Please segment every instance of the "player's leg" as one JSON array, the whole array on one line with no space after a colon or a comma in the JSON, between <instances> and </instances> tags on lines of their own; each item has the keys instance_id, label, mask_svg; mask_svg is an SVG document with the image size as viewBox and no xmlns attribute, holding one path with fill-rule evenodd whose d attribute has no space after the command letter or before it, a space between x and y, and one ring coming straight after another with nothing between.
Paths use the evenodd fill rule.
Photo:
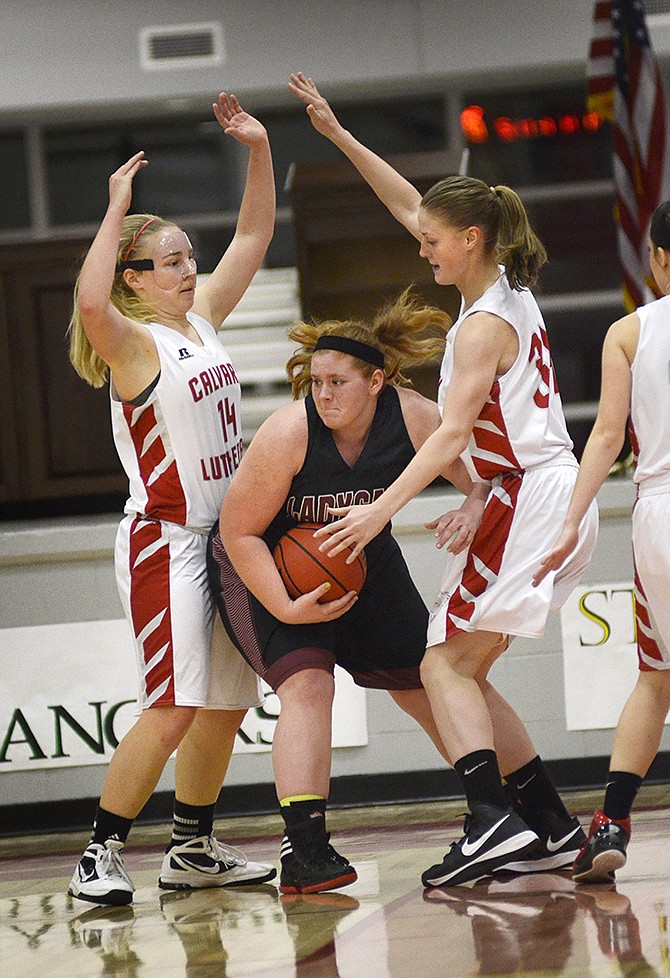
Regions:
<instances>
[{"instance_id":1,"label":"player's leg","mask_svg":"<svg viewBox=\"0 0 670 978\"><path fill-rule=\"evenodd\" d=\"M127 517L119 525L115 546L115 571L120 598L132 632L140 679L140 704L144 712L119 745L111 761L96 816L92 840L75 870L69 888L70 894L90 902L108 904L130 903L134 888L124 869L121 853L132 823L152 792L168 759L186 733L196 712L194 706L179 699L176 689L179 657L174 655L172 599L174 582L179 572L186 537L167 524Z\"/></svg>"},{"instance_id":2,"label":"player's leg","mask_svg":"<svg viewBox=\"0 0 670 978\"><path fill-rule=\"evenodd\" d=\"M493 663L508 645L506 641L494 649L477 674L477 680L484 697L493 723L495 748L509 803L528 826L536 832L541 843L531 858L515 862L506 868L519 872L538 872L553 869L570 868L586 838L579 821L569 814L544 765L522 720L513 708L488 680L488 674Z\"/></svg>"},{"instance_id":3,"label":"player's leg","mask_svg":"<svg viewBox=\"0 0 670 978\"><path fill-rule=\"evenodd\" d=\"M194 708L169 706L146 709L115 750L109 766L95 818L91 840L76 867L69 885L69 894L95 904L118 905L131 903L134 887L125 870L121 853L133 822L155 789L165 765L187 730L196 712Z\"/></svg>"},{"instance_id":4,"label":"player's leg","mask_svg":"<svg viewBox=\"0 0 670 978\"><path fill-rule=\"evenodd\" d=\"M503 787L494 746L493 725L484 696L476 678L483 665L501 644L501 635L485 632L460 633L442 644L429 647L422 663L421 674L440 735L460 777L471 814L466 820L464 836L449 850L442 862L425 871L421 881L427 886L455 885L475 880L503 866L512 859L524 857L538 845L537 836L509 806Z\"/></svg>"},{"instance_id":5,"label":"player's leg","mask_svg":"<svg viewBox=\"0 0 670 978\"><path fill-rule=\"evenodd\" d=\"M195 889L209 887L225 887L263 883L275 878L276 870L271 864L250 861L241 850L222 842L215 837L213 827L215 806L231 758L236 734L247 710L212 710L198 709L191 727L179 746L175 768L175 794L172 837L165 854L159 879L161 889Z\"/></svg>"},{"instance_id":6,"label":"player's leg","mask_svg":"<svg viewBox=\"0 0 670 978\"><path fill-rule=\"evenodd\" d=\"M318 666L317 650L297 649L278 663L276 669L281 669L281 679L276 688L281 707L273 742L273 765L280 810L285 823L285 833L282 841L280 890L285 893L309 893L336 888L354 882L357 877L355 870L330 844L326 826L326 810L330 784L331 756L332 706L334 696L333 659L325 650L321 653L322 665ZM298 661L303 656L311 664L300 669ZM296 671L292 672L291 660L295 660Z\"/></svg>"},{"instance_id":7,"label":"player's leg","mask_svg":"<svg viewBox=\"0 0 670 978\"><path fill-rule=\"evenodd\" d=\"M627 848L631 833L631 812L637 792L658 750L670 703L670 608L667 601L667 581L670 574L670 492L656 489L647 494L643 488L633 511L632 526L635 578L635 600L637 648L639 670L637 682L625 705L616 728L603 807L594 813L586 842L575 861L572 877L578 882L612 882L617 869L625 865Z\"/></svg>"},{"instance_id":8,"label":"player's leg","mask_svg":"<svg viewBox=\"0 0 670 978\"><path fill-rule=\"evenodd\" d=\"M230 762L236 735L247 709L262 704L262 695L258 678L230 640L216 611L206 572L206 541L201 535L193 534L185 539L181 572L173 581L172 607L181 609L173 628L174 654L181 665L175 684L179 696L200 706L190 728L178 748L175 769L175 792L172 836L161 867L159 886L164 889L186 889L235 886L269 881L277 874L272 864L250 862L241 851L217 840L213 832L215 806Z\"/></svg>"},{"instance_id":9,"label":"player's leg","mask_svg":"<svg viewBox=\"0 0 670 978\"><path fill-rule=\"evenodd\" d=\"M451 765L450 760L440 736L425 689L398 690L390 689L389 693L392 698L402 710L415 719L427 734L444 760Z\"/></svg>"},{"instance_id":10,"label":"player's leg","mask_svg":"<svg viewBox=\"0 0 670 978\"><path fill-rule=\"evenodd\" d=\"M320 668L308 668L290 675L276 690L281 706L273 741L273 767L278 798L309 794L327 797L329 792L331 761L332 706L334 694L334 679L332 673Z\"/></svg>"}]
</instances>

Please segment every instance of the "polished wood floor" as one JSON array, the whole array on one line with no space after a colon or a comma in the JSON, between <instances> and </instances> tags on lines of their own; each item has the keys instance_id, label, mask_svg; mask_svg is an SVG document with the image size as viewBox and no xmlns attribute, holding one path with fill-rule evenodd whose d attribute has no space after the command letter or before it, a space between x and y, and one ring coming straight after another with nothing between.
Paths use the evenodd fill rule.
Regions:
<instances>
[{"instance_id":1,"label":"polished wood floor","mask_svg":"<svg viewBox=\"0 0 670 978\"><path fill-rule=\"evenodd\" d=\"M452 978L485 975L651 978L670 975L670 787L644 787L639 797L628 863L612 886L575 886L567 873L499 876L472 886L424 892L419 879L421 871L440 857L460 831L461 802L390 806L330 813L334 845L352 860L359 872L359 882L342 890L310 896L281 896L274 885L216 891L165 892L155 886L167 827L135 828L124 860L138 888L132 908L89 908L66 896L67 883L86 836L79 834L0 840L0 975L4 978L310 978ZM218 821L218 837L244 848L251 858L276 861L280 825L277 817ZM587 823L600 794L565 795L567 805Z\"/></svg>"}]
</instances>

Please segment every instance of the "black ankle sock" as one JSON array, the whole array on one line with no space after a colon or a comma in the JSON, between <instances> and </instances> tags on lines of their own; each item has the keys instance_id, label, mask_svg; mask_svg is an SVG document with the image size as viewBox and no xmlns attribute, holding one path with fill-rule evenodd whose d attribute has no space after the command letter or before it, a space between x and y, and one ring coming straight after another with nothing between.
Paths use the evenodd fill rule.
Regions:
<instances>
[{"instance_id":1,"label":"black ankle sock","mask_svg":"<svg viewBox=\"0 0 670 978\"><path fill-rule=\"evenodd\" d=\"M505 776L505 781L523 808L530 813L535 813L542 810L550 810L564 818L569 819L570 817L561 798L552 782L540 757L536 756L529 762L510 774Z\"/></svg>"},{"instance_id":2,"label":"black ankle sock","mask_svg":"<svg viewBox=\"0 0 670 978\"><path fill-rule=\"evenodd\" d=\"M476 804L485 803L504 810L507 805L495 751L491 750L476 750L459 759L454 766L461 779L471 812Z\"/></svg>"},{"instance_id":3,"label":"black ankle sock","mask_svg":"<svg viewBox=\"0 0 670 978\"><path fill-rule=\"evenodd\" d=\"M327 800L323 798L315 798L306 800L292 801L287 805L280 805L280 812L283 818L287 831L313 818L323 817L325 825L325 816Z\"/></svg>"},{"instance_id":4,"label":"black ankle sock","mask_svg":"<svg viewBox=\"0 0 670 978\"><path fill-rule=\"evenodd\" d=\"M616 771L610 771L607 780L603 810L604 814L609 818L619 820L629 817L634 801L643 779L639 776L628 772Z\"/></svg>"},{"instance_id":5,"label":"black ankle sock","mask_svg":"<svg viewBox=\"0 0 670 978\"><path fill-rule=\"evenodd\" d=\"M125 844L134 819L128 819L110 812L98 806L92 830L91 842L98 843L103 845L107 839L114 838L118 840Z\"/></svg>"},{"instance_id":6,"label":"black ankle sock","mask_svg":"<svg viewBox=\"0 0 670 978\"><path fill-rule=\"evenodd\" d=\"M214 804L202 806L195 806L180 802L175 796L174 807L172 837L168 848L184 844L188 841L203 836L210 836L213 830Z\"/></svg>"}]
</instances>

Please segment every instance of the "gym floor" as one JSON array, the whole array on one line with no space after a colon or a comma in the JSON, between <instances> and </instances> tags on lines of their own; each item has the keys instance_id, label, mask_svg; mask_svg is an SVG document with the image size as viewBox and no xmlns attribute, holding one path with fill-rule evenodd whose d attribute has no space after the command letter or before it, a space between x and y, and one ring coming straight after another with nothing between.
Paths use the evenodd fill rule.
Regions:
<instances>
[{"instance_id":1,"label":"gym floor","mask_svg":"<svg viewBox=\"0 0 670 978\"><path fill-rule=\"evenodd\" d=\"M396 805L334 811L328 815L333 844L356 865L360 880L342 890L308 896L281 896L274 884L244 888L174 892L158 890L156 882L169 826L135 826L125 853L126 866L137 887L132 906L107 909L86 905L65 895L71 872L88 838L87 832L0 839L0 973L3 978L234 978L454 978L476 975L570 976L670 977L670 785L643 786L636 805L628 862L612 885L575 886L568 873L500 874L472 886L423 891L419 873L440 858L461 832L464 801ZM250 858L276 862L282 825L278 815L217 820L217 837L244 850ZM586 827L603 792L564 793L565 802Z\"/></svg>"}]
</instances>

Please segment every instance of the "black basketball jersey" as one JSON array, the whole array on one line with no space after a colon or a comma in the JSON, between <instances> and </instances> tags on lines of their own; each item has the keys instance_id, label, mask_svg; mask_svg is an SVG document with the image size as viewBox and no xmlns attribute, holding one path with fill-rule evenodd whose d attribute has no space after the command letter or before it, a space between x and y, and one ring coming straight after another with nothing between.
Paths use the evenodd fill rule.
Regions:
<instances>
[{"instance_id":1,"label":"black basketball jersey","mask_svg":"<svg viewBox=\"0 0 670 978\"><path fill-rule=\"evenodd\" d=\"M322 421L317 412L312 395L308 394L305 400L308 425L308 444L304 464L293 480L286 501L263 536L271 551L284 532L297 523L322 523L335 521L338 517L326 515L328 507L371 503L396 479L416 454L406 428L397 391L393 385L386 385L379 396L375 413L367 441L356 463L350 467L343 459L335 444L332 432ZM369 570L390 540L390 522L365 549Z\"/></svg>"}]
</instances>

